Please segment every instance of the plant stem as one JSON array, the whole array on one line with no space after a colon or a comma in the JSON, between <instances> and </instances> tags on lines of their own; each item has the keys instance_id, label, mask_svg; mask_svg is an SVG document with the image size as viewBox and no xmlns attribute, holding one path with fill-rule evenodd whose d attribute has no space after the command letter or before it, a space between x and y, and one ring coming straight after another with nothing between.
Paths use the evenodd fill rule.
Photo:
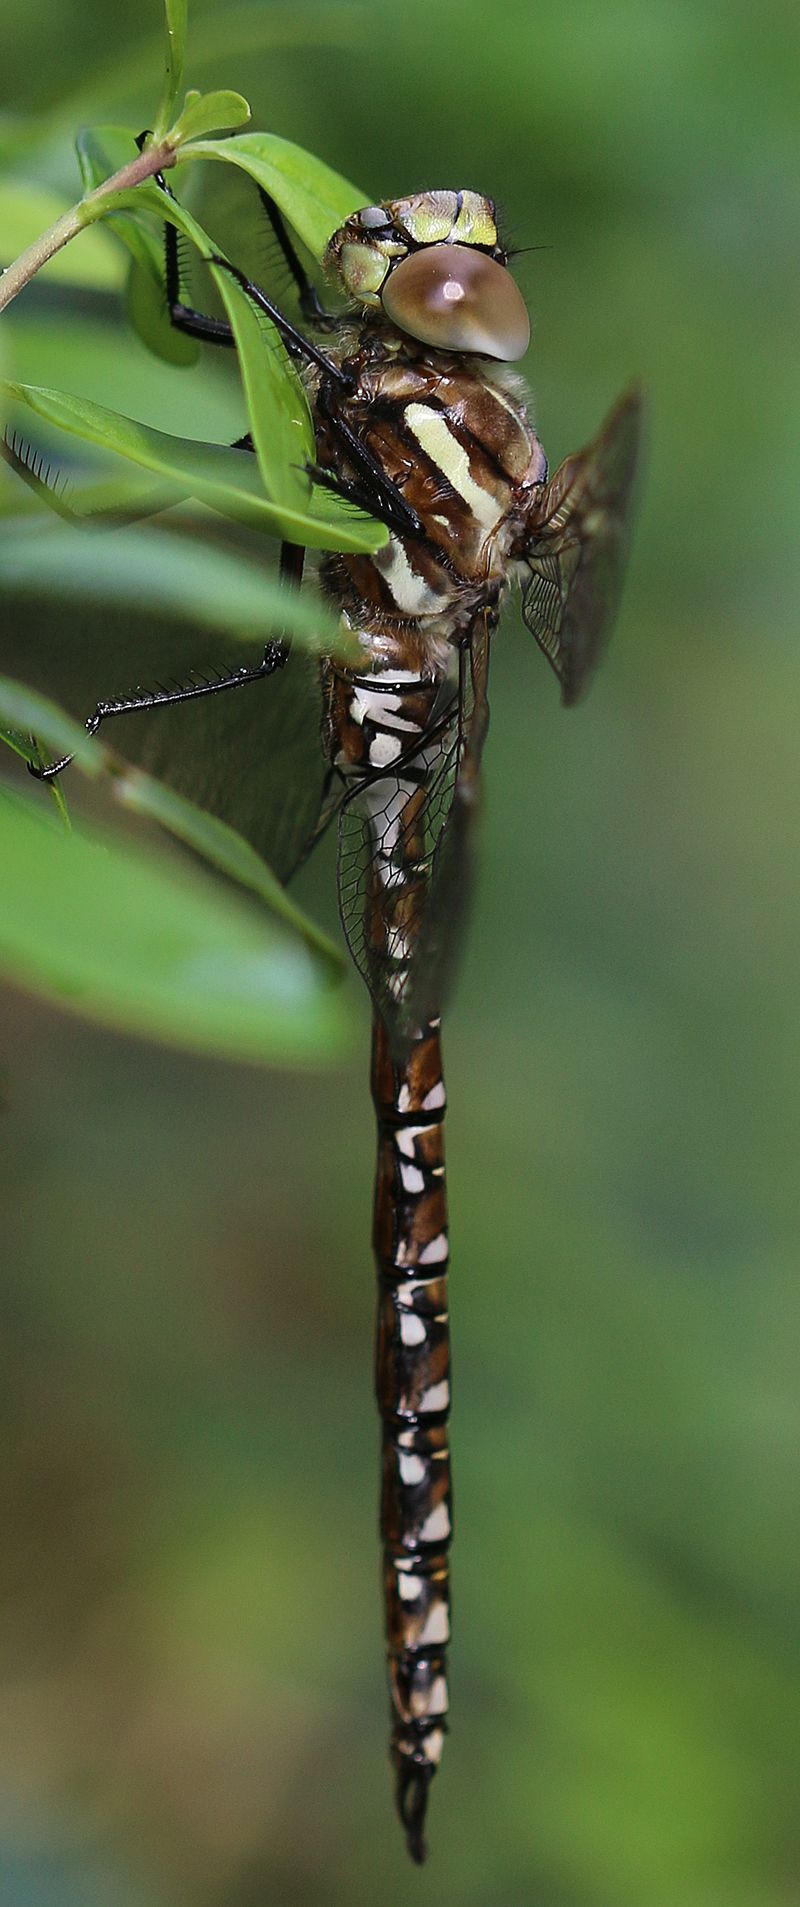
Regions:
<instances>
[{"instance_id":1,"label":"plant stem","mask_svg":"<svg viewBox=\"0 0 800 1907\"><path fill-rule=\"evenodd\" d=\"M105 201L110 195L129 190L175 163L176 147L164 139L158 145L147 148L136 158L90 192L26 249L0 276L0 312L4 309L41 268L50 259L83 229L103 216L106 209Z\"/></svg>"}]
</instances>

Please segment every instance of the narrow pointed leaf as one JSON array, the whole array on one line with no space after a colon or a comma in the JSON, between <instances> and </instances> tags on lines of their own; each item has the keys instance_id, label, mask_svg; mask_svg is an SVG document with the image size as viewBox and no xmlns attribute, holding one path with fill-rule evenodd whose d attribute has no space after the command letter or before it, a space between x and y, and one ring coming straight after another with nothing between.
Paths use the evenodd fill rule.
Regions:
<instances>
[{"instance_id":1,"label":"narrow pointed leaf","mask_svg":"<svg viewBox=\"0 0 800 1907\"><path fill-rule=\"evenodd\" d=\"M165 74L155 126L156 136L161 137L169 124L182 77L187 27L188 0L165 0L165 23L166 31L165 54Z\"/></svg>"},{"instance_id":2,"label":"narrow pointed leaf","mask_svg":"<svg viewBox=\"0 0 800 1907\"><path fill-rule=\"evenodd\" d=\"M67 832L72 832L72 825L60 777L55 777L47 783L49 796L59 818L63 829ZM54 759L50 751L39 745L37 749L40 765L50 765Z\"/></svg>"},{"instance_id":3,"label":"narrow pointed leaf","mask_svg":"<svg viewBox=\"0 0 800 1907\"><path fill-rule=\"evenodd\" d=\"M301 386L290 372L288 356L275 327L255 308L236 280L226 271L214 266L213 274L234 332L248 408L251 433L265 490L274 503L306 511L313 487L304 467L315 460L315 443L310 411Z\"/></svg>"},{"instance_id":4,"label":"narrow pointed leaf","mask_svg":"<svg viewBox=\"0 0 800 1907\"><path fill-rule=\"evenodd\" d=\"M50 764L54 758L51 752L38 742L35 737L0 721L0 741L7 746L30 766L38 768ZM66 801L59 777L55 778L47 784L50 797L54 807L65 829L69 830L71 826Z\"/></svg>"},{"instance_id":5,"label":"narrow pointed leaf","mask_svg":"<svg viewBox=\"0 0 800 1907\"><path fill-rule=\"evenodd\" d=\"M114 780L116 797L124 807L153 819L231 879L254 893L293 928L329 965L338 978L346 965L339 951L330 939L291 899L270 868L241 835L217 817L200 809L177 792L139 770L129 769Z\"/></svg>"},{"instance_id":6,"label":"narrow pointed leaf","mask_svg":"<svg viewBox=\"0 0 800 1907\"><path fill-rule=\"evenodd\" d=\"M313 256L320 260L331 235L350 214L370 202L369 195L324 164L313 155L289 141L268 133L255 132L236 135L223 141L203 140L182 148L177 155L179 163L188 159L211 158L236 165L247 172L275 201L286 218Z\"/></svg>"},{"instance_id":7,"label":"narrow pointed leaf","mask_svg":"<svg viewBox=\"0 0 800 1907\"><path fill-rule=\"evenodd\" d=\"M0 911L0 970L20 985L94 1020L199 1052L277 1064L320 1060L339 1049L346 1024L341 1006L330 988L330 967L321 967L302 943L223 885L194 869L134 847L112 835L82 828L67 835L35 795L25 798L0 789L0 868L3 872Z\"/></svg>"},{"instance_id":8,"label":"narrow pointed leaf","mask_svg":"<svg viewBox=\"0 0 800 1907\"><path fill-rule=\"evenodd\" d=\"M15 753L29 764L38 765L40 758L40 752L33 737L28 733L0 720L0 740Z\"/></svg>"},{"instance_id":9,"label":"narrow pointed leaf","mask_svg":"<svg viewBox=\"0 0 800 1907\"><path fill-rule=\"evenodd\" d=\"M388 542L388 531L330 492L319 487L309 495L301 475L306 457L314 458L313 436L305 393L276 332L263 313L257 315L230 275L212 266L237 339L243 346L243 373L255 420L254 439L270 496L279 488L287 511L306 517L305 531L298 523L272 532L313 547L376 550ZM185 208L150 181L133 192L113 195L105 215L116 229L129 210L140 223L142 213L151 211L174 224L197 248L207 261L219 254L213 242ZM109 151L118 140L123 146L128 136L122 128L103 129L103 141L93 135L83 141L88 163L96 164L104 140ZM361 196L336 174L329 174L345 194L361 203ZM264 361L263 344L257 341L265 335L276 340L269 364ZM146 269L153 271L152 257L135 237L130 249L139 247ZM289 453L289 461L284 469L275 448L276 439ZM288 423L281 421L271 428L279 402L284 406ZM359 524L364 527L365 540L357 544L352 540ZM302 160L312 158L296 147L289 149ZM297 431L302 453L295 461L291 455L297 448ZM281 148L289 147L289 142L277 141Z\"/></svg>"},{"instance_id":10,"label":"narrow pointed leaf","mask_svg":"<svg viewBox=\"0 0 800 1907\"><path fill-rule=\"evenodd\" d=\"M5 388L9 398L24 404L52 424L149 469L226 516L279 538L324 549L373 552L389 540L386 527L338 500L313 490L306 508L276 505L265 496L256 459L247 451L170 436L86 400L33 386L8 382Z\"/></svg>"},{"instance_id":11,"label":"narrow pointed leaf","mask_svg":"<svg viewBox=\"0 0 800 1907\"><path fill-rule=\"evenodd\" d=\"M278 333L266 315L256 310L231 274L215 265L211 269L234 333L259 464L267 495L274 502L305 511L312 488L304 468L315 456L313 427L305 393ZM208 261L219 255L217 247L187 210L155 185L145 189L148 203L154 201L162 217L170 219Z\"/></svg>"},{"instance_id":12,"label":"narrow pointed leaf","mask_svg":"<svg viewBox=\"0 0 800 1907\"><path fill-rule=\"evenodd\" d=\"M95 600L169 617L259 642L285 634L314 650L331 650L340 638L333 612L310 593L282 589L277 576L250 559L178 532L128 528L85 534L37 519L0 525L0 583L7 589L27 589L38 595Z\"/></svg>"}]
</instances>

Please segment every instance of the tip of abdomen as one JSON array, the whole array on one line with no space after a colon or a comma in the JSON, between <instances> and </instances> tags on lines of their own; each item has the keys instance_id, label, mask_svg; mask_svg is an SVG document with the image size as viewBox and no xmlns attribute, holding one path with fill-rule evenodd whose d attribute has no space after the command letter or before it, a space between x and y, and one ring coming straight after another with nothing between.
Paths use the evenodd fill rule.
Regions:
<instances>
[{"instance_id":1,"label":"tip of abdomen","mask_svg":"<svg viewBox=\"0 0 800 1907\"><path fill-rule=\"evenodd\" d=\"M413 1861L421 1866L427 1857L424 1831L429 1787L440 1758L444 1737L443 1728L437 1728L423 1735L395 1732L390 1751L396 1774L396 1807L405 1833L407 1849Z\"/></svg>"}]
</instances>

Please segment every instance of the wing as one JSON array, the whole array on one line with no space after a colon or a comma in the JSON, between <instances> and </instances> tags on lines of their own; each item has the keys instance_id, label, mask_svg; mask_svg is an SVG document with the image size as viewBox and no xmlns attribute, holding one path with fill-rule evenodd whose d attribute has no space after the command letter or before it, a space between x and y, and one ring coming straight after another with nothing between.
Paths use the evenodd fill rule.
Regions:
<instances>
[{"instance_id":1,"label":"wing","mask_svg":"<svg viewBox=\"0 0 800 1907\"><path fill-rule=\"evenodd\" d=\"M327 768L320 742L321 702L318 666L314 658L295 650L276 675L186 705L115 720L112 740L127 757L239 831L267 861L280 880L287 882L315 838L324 793ZM220 647L206 647L206 673L213 679L215 665L240 660L237 646L227 642L220 659ZM190 667L201 673L205 663L195 649Z\"/></svg>"},{"instance_id":2,"label":"wing","mask_svg":"<svg viewBox=\"0 0 800 1907\"><path fill-rule=\"evenodd\" d=\"M184 705L120 716L100 732L126 759L147 770L244 834L283 881L289 877L315 833L328 770L320 742L321 698L318 661L297 648L281 671L265 679ZM80 721L101 697L125 696L134 691L213 675L255 660L253 645L138 612L120 612L96 603L64 604L55 615L52 600L7 595L0 647L0 667L61 702Z\"/></svg>"},{"instance_id":3,"label":"wing","mask_svg":"<svg viewBox=\"0 0 800 1907\"><path fill-rule=\"evenodd\" d=\"M459 684L443 708L438 704L420 742L387 773L365 779L346 795L339 821L339 897L341 918L352 956L370 991L395 1056L401 1059L418 1032L440 1013L457 964L472 884L476 822L480 804L479 761L488 724L487 684L489 637L483 613L459 657Z\"/></svg>"},{"instance_id":4,"label":"wing","mask_svg":"<svg viewBox=\"0 0 800 1907\"><path fill-rule=\"evenodd\" d=\"M531 539L523 558L532 574L523 583L523 617L560 679L564 705L576 703L600 660L612 632L624 578L634 507L636 474L642 430L643 400L641 391L634 387L619 400L595 441L584 450L565 459L547 486L531 524Z\"/></svg>"},{"instance_id":5,"label":"wing","mask_svg":"<svg viewBox=\"0 0 800 1907\"><path fill-rule=\"evenodd\" d=\"M180 705L116 716L106 737L126 758L241 832L284 883L306 856L332 813L326 806L328 767L321 749L321 697L318 659L297 650L276 674ZM0 643L2 668L62 702L78 720L84 720L96 703L155 689L215 680L259 660L251 642L149 614L134 604L129 610L85 599L79 607L66 598L55 617L50 599L25 590L16 609L11 585ZM36 449L12 431L0 437L0 453L32 490L73 523L80 518L74 494ZM119 522L128 523L137 515L165 507L164 492L154 492L149 478L143 485L137 513L136 476L119 482ZM303 552L289 544L284 580L301 581ZM102 519L109 519L109 485L102 484ZM86 489L76 494L82 502L93 492Z\"/></svg>"}]
</instances>

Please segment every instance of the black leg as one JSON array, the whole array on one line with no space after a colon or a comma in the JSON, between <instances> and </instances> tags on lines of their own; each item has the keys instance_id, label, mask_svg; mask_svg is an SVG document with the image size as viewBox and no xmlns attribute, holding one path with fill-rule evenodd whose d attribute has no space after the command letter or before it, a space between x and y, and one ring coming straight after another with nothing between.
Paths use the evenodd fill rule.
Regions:
<instances>
[{"instance_id":1,"label":"black leg","mask_svg":"<svg viewBox=\"0 0 800 1907\"><path fill-rule=\"evenodd\" d=\"M314 480L362 505L400 535L422 539L427 533L414 507L407 503L399 488L386 474L378 461L341 414L334 393L323 384L317 394L317 411L324 417L360 476L356 481L341 478L317 465L310 468L309 473Z\"/></svg>"},{"instance_id":2,"label":"black leg","mask_svg":"<svg viewBox=\"0 0 800 1907\"><path fill-rule=\"evenodd\" d=\"M327 420L361 475L362 485L359 498L370 512L400 534L421 538L426 534L421 520L369 450L341 415L338 403L346 400L353 390L353 378L293 326L256 284L237 268L218 254L209 260L234 277L254 305L272 319L290 353L316 365L324 374L317 394L316 409ZM317 466L310 466L309 475L352 499L356 494L327 473L323 475Z\"/></svg>"},{"instance_id":3,"label":"black leg","mask_svg":"<svg viewBox=\"0 0 800 1907\"><path fill-rule=\"evenodd\" d=\"M203 341L230 346L234 344L233 332L227 321L210 317L183 303L180 292L179 236L176 228L168 223L165 227L165 252L167 305L171 321L174 327ZM327 317L314 286L308 277L293 246L277 203L259 186L260 197L298 291L302 310L311 320ZM278 325L294 331L274 306L260 294L264 308ZM157 182L169 197L175 196L161 173ZM295 332L294 337L299 349L304 342Z\"/></svg>"},{"instance_id":4,"label":"black leg","mask_svg":"<svg viewBox=\"0 0 800 1907\"><path fill-rule=\"evenodd\" d=\"M228 271L237 281L253 303L272 320L290 353L316 365L336 385L347 391L351 388L351 380L334 361L303 336L259 287L234 265L220 255L211 255L206 262ZM235 342L232 330L227 321L208 316L183 303L180 297L180 273L177 228L165 222L165 259L167 307L172 324L178 329L207 342L232 346ZM160 180L166 192L170 189Z\"/></svg>"},{"instance_id":5,"label":"black leg","mask_svg":"<svg viewBox=\"0 0 800 1907\"><path fill-rule=\"evenodd\" d=\"M167 306L171 323L175 328L203 341L232 347L234 343L233 331L227 321L205 315L184 304L180 296L180 270L177 228L166 222L165 227L165 261Z\"/></svg>"},{"instance_id":6,"label":"black leg","mask_svg":"<svg viewBox=\"0 0 800 1907\"><path fill-rule=\"evenodd\" d=\"M128 697L98 702L92 715L86 720L85 727L89 735L94 736L103 721L114 716L171 706L246 685L271 675L285 665L289 652L289 643L271 640L266 646L262 661L254 667L241 667L211 679L203 678L169 688L160 685L152 692L137 691ZM60 775L73 759L70 754L44 767L28 764L29 771L37 780L49 781Z\"/></svg>"},{"instance_id":7,"label":"black leg","mask_svg":"<svg viewBox=\"0 0 800 1907\"><path fill-rule=\"evenodd\" d=\"M264 188L259 186L259 195L271 224L286 264L296 285L303 314L310 319L331 321L320 300L316 289L306 272L292 242L289 231L278 206Z\"/></svg>"},{"instance_id":8,"label":"black leg","mask_svg":"<svg viewBox=\"0 0 800 1907\"><path fill-rule=\"evenodd\" d=\"M313 481L361 508L387 525L396 534L407 537L422 537L425 533L415 512L404 504L400 491L396 491L396 504L390 497L394 487L388 479L373 488L371 482L341 477L335 472L322 466L308 464L307 473Z\"/></svg>"},{"instance_id":9,"label":"black leg","mask_svg":"<svg viewBox=\"0 0 800 1907\"><path fill-rule=\"evenodd\" d=\"M265 678L284 666L290 651L290 642L282 637L267 644L260 664L227 672L211 680L205 678L168 689L162 686L149 693L138 691L130 697L99 702L92 716L87 719L85 726L90 735L96 734L103 720L112 716L179 704L202 696L216 694ZM305 547L286 542L281 544L280 565L280 580L286 588L299 588L302 581L305 553ZM42 768L29 763L29 771L39 780L51 780L60 774L73 758L67 756Z\"/></svg>"},{"instance_id":10,"label":"black leg","mask_svg":"<svg viewBox=\"0 0 800 1907\"><path fill-rule=\"evenodd\" d=\"M344 393L351 393L354 380L330 357L299 331L257 284L221 255L212 254L207 262L227 271L233 277L255 306L273 322L290 354L316 365L330 383Z\"/></svg>"},{"instance_id":11,"label":"black leg","mask_svg":"<svg viewBox=\"0 0 800 1907\"><path fill-rule=\"evenodd\" d=\"M288 588L299 588L302 582L305 554L305 545L295 545L285 540L281 545L279 570L281 583Z\"/></svg>"},{"instance_id":12,"label":"black leg","mask_svg":"<svg viewBox=\"0 0 800 1907\"><path fill-rule=\"evenodd\" d=\"M313 465L309 472L313 479L368 510L398 534L421 539L426 534L421 519L342 415L337 402L352 393L353 378L309 339L305 338L254 282L222 256L213 254L208 262L228 271L253 303L272 320L290 353L316 365L323 374L317 397L317 410L323 415L359 474L356 481L340 478ZM230 345L235 341L229 324L198 312L181 302L177 228L165 223L165 241L167 304L173 325L205 341ZM263 191L261 195L301 295L317 296L294 253L280 213ZM172 195L162 176L159 183Z\"/></svg>"}]
</instances>

